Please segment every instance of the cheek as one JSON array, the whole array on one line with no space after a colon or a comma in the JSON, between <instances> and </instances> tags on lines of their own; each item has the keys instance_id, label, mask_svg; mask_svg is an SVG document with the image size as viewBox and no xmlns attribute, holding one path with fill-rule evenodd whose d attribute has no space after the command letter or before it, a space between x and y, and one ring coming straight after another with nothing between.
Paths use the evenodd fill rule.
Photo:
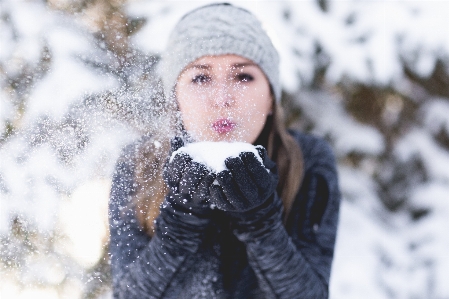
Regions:
<instances>
[{"instance_id":1,"label":"cheek","mask_svg":"<svg viewBox=\"0 0 449 299\"><path fill-rule=\"evenodd\" d=\"M179 109L181 114L182 121L185 129L192 132L197 133L206 125L203 125L207 122L209 113L208 113L206 104L204 106L204 101L195 94L188 91L180 89L176 92L179 95L177 100Z\"/></svg>"},{"instance_id":2,"label":"cheek","mask_svg":"<svg viewBox=\"0 0 449 299\"><path fill-rule=\"evenodd\" d=\"M182 120L186 129L190 130L191 129L197 128L202 122L205 114L202 110L202 106L201 105L197 105L193 103L189 103L183 102L184 103L179 103L179 106L181 114Z\"/></svg>"},{"instance_id":3,"label":"cheek","mask_svg":"<svg viewBox=\"0 0 449 299\"><path fill-rule=\"evenodd\" d=\"M273 101L269 91L265 86L261 86L253 89L252 91L248 92L242 106L243 108L242 119L244 124L245 135L247 136L246 141L252 143L257 139L264 127L268 116L272 111L272 103ZM261 93L260 90L264 90Z\"/></svg>"},{"instance_id":4,"label":"cheek","mask_svg":"<svg viewBox=\"0 0 449 299\"><path fill-rule=\"evenodd\" d=\"M251 90L248 90L242 99L242 103L245 111L249 114L251 114L254 119L264 119L267 115L271 113L272 109L272 103L273 101L269 91L269 89L263 88L263 85L261 89L257 87Z\"/></svg>"},{"instance_id":5,"label":"cheek","mask_svg":"<svg viewBox=\"0 0 449 299\"><path fill-rule=\"evenodd\" d=\"M239 113L240 133L245 141L251 143L255 141L260 134L264 127L267 119L268 113L268 105L263 105L252 103L247 102L242 106L243 110Z\"/></svg>"}]
</instances>

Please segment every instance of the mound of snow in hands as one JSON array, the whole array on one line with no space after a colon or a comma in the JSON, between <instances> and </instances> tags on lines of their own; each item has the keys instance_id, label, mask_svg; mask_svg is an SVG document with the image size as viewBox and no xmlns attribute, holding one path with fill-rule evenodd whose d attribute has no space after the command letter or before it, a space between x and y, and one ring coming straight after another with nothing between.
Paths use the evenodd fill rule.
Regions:
<instances>
[{"instance_id":1,"label":"mound of snow in hands","mask_svg":"<svg viewBox=\"0 0 449 299\"><path fill-rule=\"evenodd\" d=\"M212 172L217 173L226 169L225 160L229 157L239 157L239 154L243 152L252 152L260 162L263 165L263 161L259 154L257 148L261 148L261 146L255 146L249 143L241 142L196 142L187 144L171 154L170 162L179 153L187 153L192 159L194 161L204 165L209 168Z\"/></svg>"}]
</instances>

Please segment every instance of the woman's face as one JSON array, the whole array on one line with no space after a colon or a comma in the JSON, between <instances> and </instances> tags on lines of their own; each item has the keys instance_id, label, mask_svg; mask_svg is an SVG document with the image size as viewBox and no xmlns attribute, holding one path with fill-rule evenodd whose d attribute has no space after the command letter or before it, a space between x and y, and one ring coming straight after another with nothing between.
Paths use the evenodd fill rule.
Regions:
<instances>
[{"instance_id":1,"label":"woman's face","mask_svg":"<svg viewBox=\"0 0 449 299\"><path fill-rule=\"evenodd\" d=\"M267 115L271 113L273 102L268 81L260 68L250 60L236 55L222 55L218 56L205 56L200 58L187 66L178 78L176 89L176 95L185 128L196 141L238 141L252 143L257 139L265 124Z\"/></svg>"}]
</instances>

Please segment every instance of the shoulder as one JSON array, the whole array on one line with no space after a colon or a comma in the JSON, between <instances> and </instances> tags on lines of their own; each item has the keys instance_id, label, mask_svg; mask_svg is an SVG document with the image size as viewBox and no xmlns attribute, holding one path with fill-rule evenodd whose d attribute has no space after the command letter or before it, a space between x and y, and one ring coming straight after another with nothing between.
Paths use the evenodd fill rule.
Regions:
<instances>
[{"instance_id":1,"label":"shoulder","mask_svg":"<svg viewBox=\"0 0 449 299\"><path fill-rule=\"evenodd\" d=\"M304 168L305 172L306 172L318 167L323 167L330 168L333 170L335 170L336 159L332 148L328 142L322 138L311 134L304 133L294 130L289 130L290 134L300 147L303 156L304 164Z\"/></svg>"},{"instance_id":2,"label":"shoulder","mask_svg":"<svg viewBox=\"0 0 449 299\"><path fill-rule=\"evenodd\" d=\"M115 174L119 174L125 172L131 172L134 168L135 161L136 157L143 148L154 141L152 137L148 135L144 135L128 144L122 148L119 158L117 160L115 170Z\"/></svg>"},{"instance_id":3,"label":"shoulder","mask_svg":"<svg viewBox=\"0 0 449 299\"><path fill-rule=\"evenodd\" d=\"M110 202L112 205L125 206L129 204L132 198L132 195L137 191L135 177L137 165L136 161L140 151L141 151L143 146L153 139L149 136L142 136L123 147L121 153L116 162L114 171L112 177L112 182L110 194Z\"/></svg>"},{"instance_id":4,"label":"shoulder","mask_svg":"<svg viewBox=\"0 0 449 299\"><path fill-rule=\"evenodd\" d=\"M142 136L123 147L119 156L116 162L112 178L111 194L115 194L117 192L126 192L130 193L130 194L134 192L135 182L134 182L137 163L136 162L140 152L144 149L146 144L152 142L151 136Z\"/></svg>"},{"instance_id":5,"label":"shoulder","mask_svg":"<svg viewBox=\"0 0 449 299\"><path fill-rule=\"evenodd\" d=\"M142 148L146 146L150 143L154 142L152 136L148 135L144 135L126 145L122 148L118 161L125 161L132 160L138 153Z\"/></svg>"}]
</instances>

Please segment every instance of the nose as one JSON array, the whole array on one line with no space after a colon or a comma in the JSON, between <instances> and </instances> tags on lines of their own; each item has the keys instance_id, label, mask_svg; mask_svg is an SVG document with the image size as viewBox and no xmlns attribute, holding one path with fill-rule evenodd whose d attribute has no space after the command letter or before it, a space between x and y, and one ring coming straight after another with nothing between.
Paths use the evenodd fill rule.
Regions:
<instances>
[{"instance_id":1,"label":"nose","mask_svg":"<svg viewBox=\"0 0 449 299\"><path fill-rule=\"evenodd\" d=\"M212 102L214 106L219 108L226 107L230 107L234 105L235 101L235 100L232 88L230 82L226 82L229 80L225 80L222 82L218 82L215 87L214 90L212 97Z\"/></svg>"}]
</instances>

